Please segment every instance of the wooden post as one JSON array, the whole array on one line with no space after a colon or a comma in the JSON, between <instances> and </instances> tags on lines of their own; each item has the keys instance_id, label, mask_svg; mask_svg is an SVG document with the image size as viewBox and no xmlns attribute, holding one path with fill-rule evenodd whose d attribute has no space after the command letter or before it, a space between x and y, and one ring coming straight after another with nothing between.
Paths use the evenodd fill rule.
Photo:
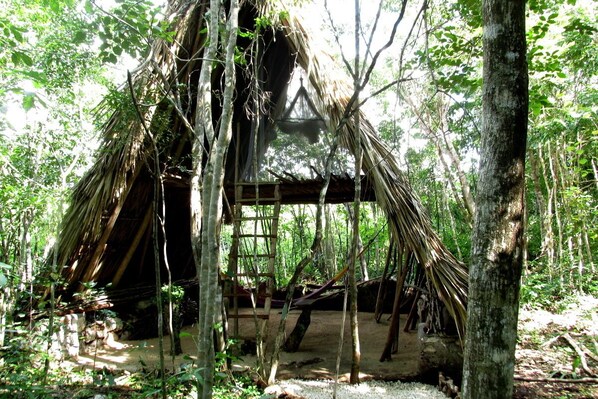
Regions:
<instances>
[{"instance_id":1,"label":"wooden post","mask_svg":"<svg viewBox=\"0 0 598 399\"><path fill-rule=\"evenodd\" d=\"M292 353L297 351L308 328L310 324L311 320L311 313L312 309L310 305L309 307L304 307L301 313L293 330L285 342L283 348L286 352L290 352Z\"/></svg>"}]
</instances>

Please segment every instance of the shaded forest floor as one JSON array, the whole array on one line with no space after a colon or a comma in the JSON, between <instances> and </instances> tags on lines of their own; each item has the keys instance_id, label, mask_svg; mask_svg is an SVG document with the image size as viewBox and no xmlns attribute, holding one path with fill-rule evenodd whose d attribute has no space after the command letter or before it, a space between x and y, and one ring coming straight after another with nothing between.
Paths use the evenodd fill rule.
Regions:
<instances>
[{"instance_id":1,"label":"shaded forest floor","mask_svg":"<svg viewBox=\"0 0 598 399\"><path fill-rule=\"evenodd\" d=\"M598 398L598 382L572 382L590 377L581 362L584 357L588 370L598 377L598 297L583 296L568 304L557 314L544 310L524 308L519 313L519 336L516 354L516 382L514 399L530 398L591 399ZM557 382L558 379L571 380L571 382ZM582 355L574 348L576 345ZM535 379L541 381L525 381Z\"/></svg>"},{"instance_id":2,"label":"shaded forest floor","mask_svg":"<svg viewBox=\"0 0 598 399\"><path fill-rule=\"evenodd\" d=\"M310 324L297 352L292 353L281 352L277 377L281 379L297 378L312 379L334 379L342 313L337 311L312 311ZM417 371L418 358L416 340L416 332L405 333L401 331L399 342L399 351L390 362L379 362L388 332L388 322L385 317L381 323L376 323L372 313L359 312L361 352L361 374L364 379L401 380L413 380ZM111 347L92 352L79 358L79 364L98 368L119 369L134 372L142 366L154 368L159 364L158 349L158 340L154 338L141 341L124 341L111 343ZM248 353L241 353L237 350L233 350L238 356L233 362L233 369L237 371L248 371L256 365L255 346L255 326L252 318L239 319L239 335L236 339L239 343L239 349ZM192 360L196 351L195 337L197 333L196 327L186 326L182 340L183 355L176 356L175 363L177 367ZM344 342L341 360L340 380L347 380L350 371L351 359L351 340L348 316L344 330ZM268 355L270 355L279 323L280 313L273 311L269 321L268 346ZM294 327L300 311L294 310L289 313L286 326L287 337ZM168 353L170 346L169 340L166 336L165 352ZM167 355L166 366L172 368L171 358ZM250 309L243 309L241 313L250 314ZM232 333L234 327L231 320L229 327Z\"/></svg>"},{"instance_id":3,"label":"shaded forest floor","mask_svg":"<svg viewBox=\"0 0 598 399\"><path fill-rule=\"evenodd\" d=\"M591 399L598 398L598 383L574 382L590 376L584 366L592 373L598 373L598 299L588 296L571 303L558 314L536 309L523 309L520 313L519 340L516 355L515 377L516 381L514 399L533 398ZM313 311L312 322L297 353L282 353L278 378L332 379L334 373L342 313L334 311ZM416 332L400 334L399 354L394 355L391 362L378 362L388 331L388 321L376 324L371 313L361 313L360 318L360 335L362 355L362 373L364 379L391 380L416 380L418 354L416 350ZM116 380L143 370L155 368L158 364L157 339L151 340L112 342L110 347L80 357L78 364L71 366L108 370L116 376ZM189 355L176 357L175 363L180 364L192 360L195 346L193 338L195 327L187 327L182 350ZM347 321L340 376L342 380L346 379L350 362L350 338ZM255 331L250 318L241 321L239 342L249 342ZM247 373L255 363L255 356L243 355L235 362L237 370ZM287 335L293 327L299 311L291 313L287 326ZM273 338L279 322L276 315L270 322L270 337ZM171 365L168 355L166 365ZM169 346L166 342L166 352Z\"/></svg>"}]
</instances>

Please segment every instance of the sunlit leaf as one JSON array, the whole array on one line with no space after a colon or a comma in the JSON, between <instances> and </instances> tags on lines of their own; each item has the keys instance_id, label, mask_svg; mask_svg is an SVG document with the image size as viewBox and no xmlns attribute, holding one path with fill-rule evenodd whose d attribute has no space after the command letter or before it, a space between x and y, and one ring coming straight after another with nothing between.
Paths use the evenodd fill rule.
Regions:
<instances>
[{"instance_id":1,"label":"sunlit leaf","mask_svg":"<svg viewBox=\"0 0 598 399\"><path fill-rule=\"evenodd\" d=\"M73 39L74 43L79 44L85 42L87 38L87 35L85 31L81 30L78 30L73 37Z\"/></svg>"},{"instance_id":2,"label":"sunlit leaf","mask_svg":"<svg viewBox=\"0 0 598 399\"><path fill-rule=\"evenodd\" d=\"M32 94L27 94L23 97L22 104L23 108L27 111L31 110L35 105L35 96Z\"/></svg>"}]
</instances>

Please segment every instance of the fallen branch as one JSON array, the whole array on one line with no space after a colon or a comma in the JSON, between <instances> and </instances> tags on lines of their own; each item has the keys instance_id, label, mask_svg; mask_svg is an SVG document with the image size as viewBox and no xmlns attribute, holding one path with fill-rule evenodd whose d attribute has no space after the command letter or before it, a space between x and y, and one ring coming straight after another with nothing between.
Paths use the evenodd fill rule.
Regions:
<instances>
[{"instance_id":1,"label":"fallen branch","mask_svg":"<svg viewBox=\"0 0 598 399\"><path fill-rule=\"evenodd\" d=\"M574 379L563 378L541 377L532 377L518 376L514 376L514 379L519 381L534 382L546 382L569 383L598 383L598 378L590 378L590 377Z\"/></svg>"},{"instance_id":2,"label":"fallen branch","mask_svg":"<svg viewBox=\"0 0 598 399\"><path fill-rule=\"evenodd\" d=\"M589 350L582 344L578 344L574 339L568 332L563 334L559 335L552 338L541 345L542 348L550 347L556 342L561 339L565 341L570 346L575 350L580 359L582 368L586 374L587 374L591 377L595 377L596 375L588 366L586 358L586 354L591 358L598 361L596 355Z\"/></svg>"},{"instance_id":3,"label":"fallen branch","mask_svg":"<svg viewBox=\"0 0 598 399\"><path fill-rule=\"evenodd\" d=\"M541 345L542 348L545 348L550 347L557 341L561 338L561 335L559 335L552 338Z\"/></svg>"},{"instance_id":4,"label":"fallen branch","mask_svg":"<svg viewBox=\"0 0 598 399\"><path fill-rule=\"evenodd\" d=\"M580 358L582 369L591 377L595 377L595 375L589 367L584 353L575 340L571 337L569 333L566 333L561 336L576 352Z\"/></svg>"},{"instance_id":5,"label":"fallen branch","mask_svg":"<svg viewBox=\"0 0 598 399\"><path fill-rule=\"evenodd\" d=\"M579 343L581 350L582 348L583 352L595 361L598 362L598 356L595 354L590 350L582 343L581 342Z\"/></svg>"}]
</instances>

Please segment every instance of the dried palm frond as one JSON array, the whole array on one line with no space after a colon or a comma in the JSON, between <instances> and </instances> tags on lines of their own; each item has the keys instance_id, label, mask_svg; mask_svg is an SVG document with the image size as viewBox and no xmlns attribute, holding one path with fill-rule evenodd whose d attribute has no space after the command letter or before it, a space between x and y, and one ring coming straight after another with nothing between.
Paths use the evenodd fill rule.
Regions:
<instances>
[{"instance_id":1,"label":"dried palm frond","mask_svg":"<svg viewBox=\"0 0 598 399\"><path fill-rule=\"evenodd\" d=\"M377 202L389 218L393 238L415 254L420 264L456 323L460 336L464 337L466 314L468 271L466 265L459 261L444 245L433 229L428 215L399 168L394 156L381 141L367 117L360 112L358 127L352 118L344 121L345 125L339 132L341 143L355 155L358 135L359 133L363 158L363 169L373 183ZM289 14L288 18L282 22L291 46L298 56L298 62L305 70L317 94L316 104L321 107L320 112L328 116L330 123L329 130L334 131L344 117L346 108L353 93L352 87L344 73L335 67L335 63L330 55L313 47L315 43L313 37L295 14Z\"/></svg>"},{"instance_id":2,"label":"dried palm frond","mask_svg":"<svg viewBox=\"0 0 598 399\"><path fill-rule=\"evenodd\" d=\"M107 230L111 228L123 205L131 188L143 165L150 150L148 139L138 116L132 108L132 104L123 96L123 102L116 110L108 109L112 114L102 130L103 139L96 162L76 186L72 195L71 204L63 220L58 249L59 253L58 262L62 265L70 265L63 273L67 282L92 281L96 277L100 267L98 246ZM172 44L162 39L156 40L146 61L132 73L132 81L139 98L151 101L161 92L160 87L173 78L175 54L184 51L182 44L189 35L188 28L198 16L198 8L186 1L173 1L168 11L173 29L177 34ZM146 127L150 125L157 108L155 105L141 108ZM90 266L84 269L77 266L81 257L91 262ZM115 108L105 102L99 108Z\"/></svg>"}]
</instances>

